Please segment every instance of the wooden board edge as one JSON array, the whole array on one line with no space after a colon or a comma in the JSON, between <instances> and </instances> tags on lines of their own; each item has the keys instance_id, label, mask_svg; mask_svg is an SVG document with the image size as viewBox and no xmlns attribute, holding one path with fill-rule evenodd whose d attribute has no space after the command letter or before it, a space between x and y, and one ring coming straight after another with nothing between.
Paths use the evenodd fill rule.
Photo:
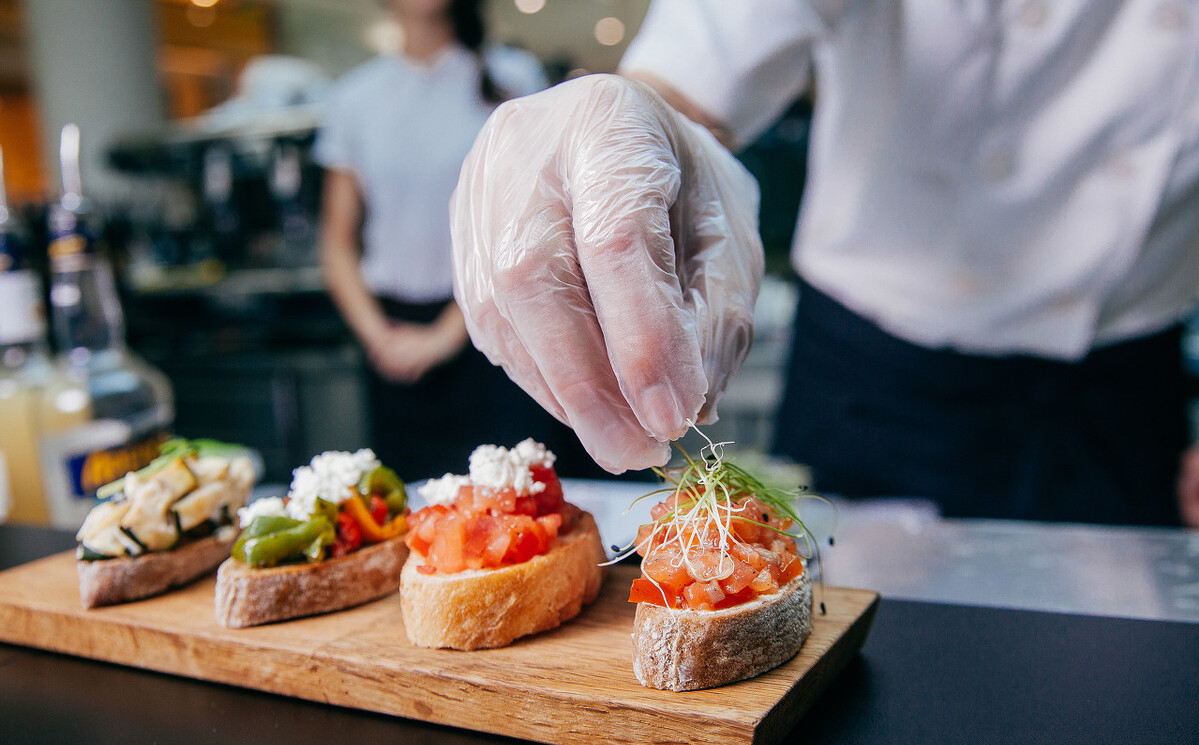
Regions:
<instances>
[{"instance_id":1,"label":"wooden board edge","mask_svg":"<svg viewBox=\"0 0 1199 745\"><path fill-rule=\"evenodd\" d=\"M653 742L657 745L686 745L697 742L713 742L750 745L754 736L751 723L721 718L698 719L667 708L625 706L617 702L586 699L567 693L540 690L536 698L522 696L511 687L504 685L470 685L457 678L447 678L434 685L426 678L416 687L421 695L399 695L393 690L386 696L365 696L372 702L370 706L363 705L363 693L380 681L358 675L356 670L342 668L340 672L344 679L337 685L326 684L324 697L301 696L310 700L355 708L492 735L499 735L555 745L590 745L597 742L630 745ZM471 717L439 708L439 703L454 695L454 688L469 686L469 705L477 714ZM484 725L477 712L487 712L489 717ZM571 711L570 719L562 719L562 711ZM461 707L465 701L454 701Z\"/></svg>"},{"instance_id":2,"label":"wooden board edge","mask_svg":"<svg viewBox=\"0 0 1199 745\"><path fill-rule=\"evenodd\" d=\"M758 719L713 716L699 720L666 707L628 705L621 701L584 699L570 691L539 690L536 696L512 701L518 687L502 684L483 684L456 677L441 678L438 688L468 690L471 707L508 713L506 717L482 723L452 711L421 710L419 695L400 696L393 688L397 680L343 658L338 650L319 646L307 650L266 647L260 652L268 657L275 674L248 680L236 665L221 662L226 640L201 634L185 640L153 625L130 625L128 619L107 620L97 616L87 617L53 606L33 605L0 597L0 641L155 672L476 731L562 745L600 741L622 743L648 742L663 743L707 742L774 743L786 735L812 703L864 642L878 604L877 592L840 587L855 593L853 621L839 632L832 645L791 689ZM314 678L304 694L296 692L293 677ZM565 721L552 715L563 710L578 711L582 716ZM118 640L115 646L99 649L93 640L106 637ZM48 639L44 633L47 623L65 632ZM388 695L374 697L362 695L373 686ZM148 648L168 651L148 658L142 653ZM417 681L407 685L427 695L429 690ZM619 731L610 730L608 721L620 721ZM546 707L544 699L552 699L558 703Z\"/></svg>"},{"instance_id":3,"label":"wooden board edge","mask_svg":"<svg viewBox=\"0 0 1199 745\"><path fill-rule=\"evenodd\" d=\"M752 738L753 745L774 745L783 741L836 678L863 647L870 631L880 603L880 593L869 591L872 596L871 600L833 644L760 722Z\"/></svg>"}]
</instances>

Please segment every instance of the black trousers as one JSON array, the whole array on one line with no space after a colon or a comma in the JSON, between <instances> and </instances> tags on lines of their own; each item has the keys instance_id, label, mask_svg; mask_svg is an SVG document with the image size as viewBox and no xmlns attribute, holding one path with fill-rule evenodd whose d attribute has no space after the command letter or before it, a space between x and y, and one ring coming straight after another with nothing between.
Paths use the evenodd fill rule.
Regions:
<instances>
[{"instance_id":1,"label":"black trousers","mask_svg":"<svg viewBox=\"0 0 1199 745\"><path fill-rule=\"evenodd\" d=\"M585 452L572 430L555 419L470 344L458 356L429 372L414 384L393 383L380 377L372 368L369 372L372 422L372 447L382 462L396 470L402 479L413 481L448 473L467 474L469 454L480 444L495 444L510 447L529 437L544 443L559 457L555 469L564 477L593 478L606 475ZM425 324L435 321L448 301L425 304L413 304L380 298L383 309L390 319Z\"/></svg>"},{"instance_id":2,"label":"black trousers","mask_svg":"<svg viewBox=\"0 0 1199 745\"><path fill-rule=\"evenodd\" d=\"M850 497L893 496L924 497L937 501L946 516L985 517L1120 524L1179 525L1175 491L1179 459L1188 442L1180 327L1096 350L1075 364L1024 356L989 357L921 347L895 337L807 284L801 286L786 388L777 422L775 452L811 466L815 491Z\"/></svg>"}]
</instances>

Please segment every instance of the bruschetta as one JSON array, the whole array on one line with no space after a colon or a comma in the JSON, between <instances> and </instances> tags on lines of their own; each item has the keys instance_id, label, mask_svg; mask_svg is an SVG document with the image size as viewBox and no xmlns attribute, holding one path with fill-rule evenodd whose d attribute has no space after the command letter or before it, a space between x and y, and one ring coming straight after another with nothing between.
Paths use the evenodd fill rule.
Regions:
<instances>
[{"instance_id":1,"label":"bruschetta","mask_svg":"<svg viewBox=\"0 0 1199 745\"><path fill-rule=\"evenodd\" d=\"M800 525L788 495L768 487L720 456L720 445L710 445L715 455L701 462L692 461L675 473L662 473L670 482L665 500L651 508L651 522L640 527L633 547L642 557L642 575L632 583L629 600L638 604L633 629L633 673L647 687L676 691L714 687L758 675L793 658L811 632L812 590L806 561L788 530Z\"/></svg>"},{"instance_id":2,"label":"bruschetta","mask_svg":"<svg viewBox=\"0 0 1199 745\"><path fill-rule=\"evenodd\" d=\"M407 637L414 646L468 650L506 646L521 637L557 627L580 613L598 594L603 579L605 554L594 517L564 500L562 486L553 468L554 454L530 438L510 449L487 444L475 450L470 459L469 476L446 475L423 486L420 493L431 504L414 514L406 541L412 550L404 568L400 594Z\"/></svg>"},{"instance_id":3,"label":"bruschetta","mask_svg":"<svg viewBox=\"0 0 1199 745\"><path fill-rule=\"evenodd\" d=\"M402 481L367 448L356 452L325 452L313 458L309 465L295 469L287 497L260 498L239 512L243 529L233 546L231 555L218 569L214 610L219 623L227 627L241 628L345 609L394 592L399 586L401 568L408 552L403 540L407 524L406 492Z\"/></svg>"},{"instance_id":4,"label":"bruschetta","mask_svg":"<svg viewBox=\"0 0 1199 745\"><path fill-rule=\"evenodd\" d=\"M162 445L161 455L148 466L98 490L103 500L91 510L78 532L77 565L81 601L85 608L116 604L149 597L189 583L213 571L228 556L237 534L236 512L245 504L256 476L252 465L240 447L206 440L173 440Z\"/></svg>"}]
</instances>

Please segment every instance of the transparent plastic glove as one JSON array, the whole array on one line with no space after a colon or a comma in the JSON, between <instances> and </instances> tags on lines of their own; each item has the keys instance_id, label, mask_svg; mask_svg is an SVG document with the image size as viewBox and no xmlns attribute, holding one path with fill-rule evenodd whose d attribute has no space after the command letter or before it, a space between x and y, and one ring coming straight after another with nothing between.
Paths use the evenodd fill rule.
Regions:
<instances>
[{"instance_id":1,"label":"transparent plastic glove","mask_svg":"<svg viewBox=\"0 0 1199 745\"><path fill-rule=\"evenodd\" d=\"M507 102L493 113L466 160L451 206L456 295L475 345L557 418L571 426L596 462L613 473L663 464L669 459L668 441L683 435L689 422L714 421L717 401L752 344L752 313L765 263L757 230L758 190L754 180L709 133L672 110L646 85L616 76L595 75L564 83L543 93Z\"/></svg>"}]
</instances>

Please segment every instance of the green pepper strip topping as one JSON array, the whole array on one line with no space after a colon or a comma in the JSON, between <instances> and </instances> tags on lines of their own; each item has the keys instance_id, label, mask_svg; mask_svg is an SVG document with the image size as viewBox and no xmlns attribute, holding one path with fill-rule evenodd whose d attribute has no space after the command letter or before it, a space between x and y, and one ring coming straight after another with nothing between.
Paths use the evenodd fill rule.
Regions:
<instances>
[{"instance_id":1,"label":"green pepper strip topping","mask_svg":"<svg viewBox=\"0 0 1199 745\"><path fill-rule=\"evenodd\" d=\"M287 560L305 556L311 561L318 561L323 557L325 547L332 544L335 536L334 527L323 514L303 522L291 518L262 516L255 519L239 538L232 550L232 557L252 567L269 567Z\"/></svg>"},{"instance_id":2,"label":"green pepper strip topping","mask_svg":"<svg viewBox=\"0 0 1199 745\"><path fill-rule=\"evenodd\" d=\"M385 500L390 515L396 515L402 513L406 507L407 501L405 486L403 482L393 470L384 466L378 466L369 472L363 475L358 484L358 490L368 507L371 494L379 495Z\"/></svg>"}]
</instances>

